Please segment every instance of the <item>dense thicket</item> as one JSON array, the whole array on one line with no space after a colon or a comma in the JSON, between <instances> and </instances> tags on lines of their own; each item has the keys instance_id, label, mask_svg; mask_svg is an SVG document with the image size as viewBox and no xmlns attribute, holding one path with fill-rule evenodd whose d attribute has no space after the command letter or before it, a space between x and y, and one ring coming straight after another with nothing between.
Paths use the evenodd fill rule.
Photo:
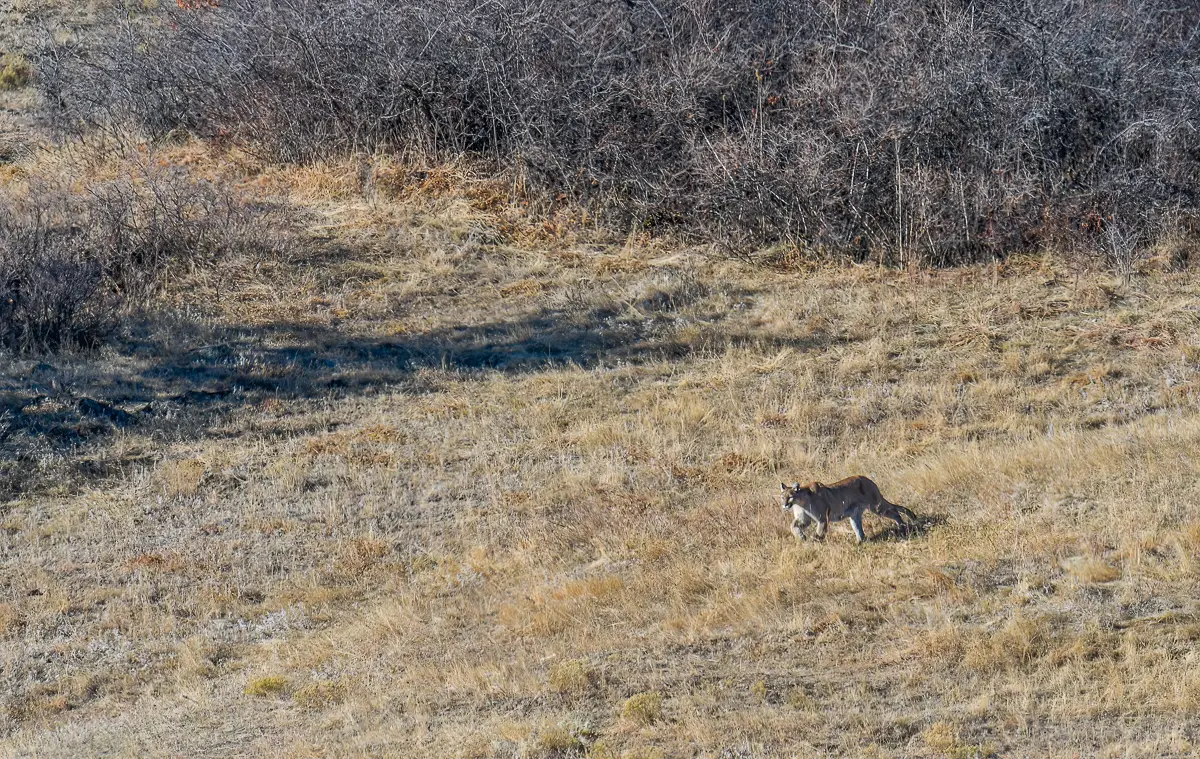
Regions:
<instances>
[{"instance_id":1,"label":"dense thicket","mask_svg":"<svg viewBox=\"0 0 1200 759\"><path fill-rule=\"evenodd\" d=\"M517 170L548 197L583 202L618 225L636 224L747 249L783 243L818 251L941 265L1096 235L1095 243L1147 243L1165 230L1194 223L1200 179L1200 4L1161 0L398 0L183 0L151 17L134 20L96 49L74 46L48 48L40 61L41 83L56 124L72 129L134 122L156 136L178 129L242 141L281 161L302 161L348 151L394 149L433 155L467 152Z\"/></svg>"}]
</instances>

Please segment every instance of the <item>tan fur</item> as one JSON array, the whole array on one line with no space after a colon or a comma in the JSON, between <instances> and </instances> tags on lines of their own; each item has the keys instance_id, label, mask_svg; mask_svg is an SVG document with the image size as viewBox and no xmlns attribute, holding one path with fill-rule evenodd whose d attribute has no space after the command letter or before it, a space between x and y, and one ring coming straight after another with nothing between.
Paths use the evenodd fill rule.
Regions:
<instances>
[{"instance_id":1,"label":"tan fur","mask_svg":"<svg viewBox=\"0 0 1200 759\"><path fill-rule=\"evenodd\" d=\"M894 521L907 532L909 526L901 519L901 515L915 521L917 516L906 508L889 502L882 495L877 485L866 476L858 475L850 477L828 486L817 482L801 485L797 482L791 486L781 483L783 510L792 512L793 518L791 529L798 539L805 539L805 528L814 522L817 526L816 538L823 539L831 522L850 519L858 544L865 539L862 527L862 514L868 510Z\"/></svg>"}]
</instances>

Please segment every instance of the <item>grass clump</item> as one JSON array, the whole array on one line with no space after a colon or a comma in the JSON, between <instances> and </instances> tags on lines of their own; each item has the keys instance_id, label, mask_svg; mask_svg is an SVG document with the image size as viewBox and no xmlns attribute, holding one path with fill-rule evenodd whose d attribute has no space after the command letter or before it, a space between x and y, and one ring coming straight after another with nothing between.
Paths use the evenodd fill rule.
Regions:
<instances>
[{"instance_id":1,"label":"grass clump","mask_svg":"<svg viewBox=\"0 0 1200 759\"><path fill-rule=\"evenodd\" d=\"M921 733L921 737L930 748L948 759L984 759L995 756L995 748L990 744L973 744L964 742L955 726L948 722L940 721L932 724Z\"/></svg>"},{"instance_id":2,"label":"grass clump","mask_svg":"<svg viewBox=\"0 0 1200 759\"><path fill-rule=\"evenodd\" d=\"M588 690L595 680L595 673L586 660L578 659L572 659L555 664L550 669L548 677L551 690L556 693L577 695Z\"/></svg>"},{"instance_id":3,"label":"grass clump","mask_svg":"<svg viewBox=\"0 0 1200 759\"><path fill-rule=\"evenodd\" d=\"M788 705L797 710L812 710L815 706L815 700L801 688L797 687L788 691L786 698Z\"/></svg>"},{"instance_id":4,"label":"grass clump","mask_svg":"<svg viewBox=\"0 0 1200 759\"><path fill-rule=\"evenodd\" d=\"M763 680L759 680L752 684L750 688L751 696L757 701L764 704L768 698L768 688L766 682Z\"/></svg>"},{"instance_id":5,"label":"grass clump","mask_svg":"<svg viewBox=\"0 0 1200 759\"><path fill-rule=\"evenodd\" d=\"M170 497L191 496L197 492L207 472L207 465L199 459L186 459L186 460L166 462L160 466L155 477L162 493Z\"/></svg>"},{"instance_id":6,"label":"grass clump","mask_svg":"<svg viewBox=\"0 0 1200 759\"><path fill-rule=\"evenodd\" d=\"M1044 654L1050 635L1046 622L1017 614L1000 629L994 632L985 634L968 646L962 663L967 667L979 671L1000 671L1028 665L1038 657Z\"/></svg>"},{"instance_id":7,"label":"grass clump","mask_svg":"<svg viewBox=\"0 0 1200 759\"><path fill-rule=\"evenodd\" d=\"M567 753L580 751L585 747L577 733L565 725L551 725L541 730L536 737L531 755L537 757L549 757L560 756Z\"/></svg>"},{"instance_id":8,"label":"grass clump","mask_svg":"<svg viewBox=\"0 0 1200 759\"><path fill-rule=\"evenodd\" d=\"M622 707L622 717L635 726L647 726L652 725L663 720L663 699L660 692L643 692L630 697L624 703Z\"/></svg>"},{"instance_id":9,"label":"grass clump","mask_svg":"<svg viewBox=\"0 0 1200 759\"><path fill-rule=\"evenodd\" d=\"M298 688L293 695L293 701L301 708L312 711L316 711L340 704L345 700L348 694L348 689L344 683L332 681L316 681Z\"/></svg>"},{"instance_id":10,"label":"grass clump","mask_svg":"<svg viewBox=\"0 0 1200 759\"><path fill-rule=\"evenodd\" d=\"M932 724L921 733L921 737L929 748L943 755L957 757L963 748L957 728L949 722L940 721Z\"/></svg>"},{"instance_id":11,"label":"grass clump","mask_svg":"<svg viewBox=\"0 0 1200 759\"><path fill-rule=\"evenodd\" d=\"M1062 561L1063 568L1072 576L1080 582L1098 584L1109 583L1121 577L1121 571L1099 557L1092 556L1072 557Z\"/></svg>"},{"instance_id":12,"label":"grass clump","mask_svg":"<svg viewBox=\"0 0 1200 759\"><path fill-rule=\"evenodd\" d=\"M266 697L279 695L285 691L289 686L289 682L286 677L275 675L270 675L257 678L249 682L244 689L244 694L256 697Z\"/></svg>"},{"instance_id":13,"label":"grass clump","mask_svg":"<svg viewBox=\"0 0 1200 759\"><path fill-rule=\"evenodd\" d=\"M32 68L29 62L23 56L13 53L0 56L0 90L11 90L20 89L28 85L32 78Z\"/></svg>"},{"instance_id":14,"label":"grass clump","mask_svg":"<svg viewBox=\"0 0 1200 759\"><path fill-rule=\"evenodd\" d=\"M585 759L621 759L621 754L611 747L604 741L598 740L586 749L584 753Z\"/></svg>"}]
</instances>

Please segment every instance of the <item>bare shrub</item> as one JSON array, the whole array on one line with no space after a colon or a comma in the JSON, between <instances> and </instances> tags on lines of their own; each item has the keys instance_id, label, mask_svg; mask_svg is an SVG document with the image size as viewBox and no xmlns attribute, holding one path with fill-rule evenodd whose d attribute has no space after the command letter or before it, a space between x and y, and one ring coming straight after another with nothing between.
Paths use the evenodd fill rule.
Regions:
<instances>
[{"instance_id":1,"label":"bare shrub","mask_svg":"<svg viewBox=\"0 0 1200 759\"><path fill-rule=\"evenodd\" d=\"M278 0L269 4L232 0L223 4L183 3L128 21L97 50L70 44L45 48L36 66L53 122L69 130L135 123L154 136L182 128L209 137L236 138L278 160L301 161L354 150L393 149L431 155L475 154L522 175L547 198L583 203L613 223L719 242L733 252L787 244L812 254L876 258L900 264L947 264L1071 241L1089 214L1143 220L1138 238L1149 241L1163 232L1163 220L1194 217L1200 161L1195 129L1200 87L1197 27L1200 7L1163 0L1040 3L903 0L855 3L772 0L744 4L697 0L408 0L391 4L354 0Z\"/></svg>"},{"instance_id":2,"label":"bare shrub","mask_svg":"<svg viewBox=\"0 0 1200 759\"><path fill-rule=\"evenodd\" d=\"M49 230L0 217L0 345L15 351L51 350L67 345L94 347L114 325L116 298L104 288L102 265L88 254L77 235L59 230Z\"/></svg>"},{"instance_id":3,"label":"bare shrub","mask_svg":"<svg viewBox=\"0 0 1200 759\"><path fill-rule=\"evenodd\" d=\"M179 170L144 171L122 179L90 184L82 194L36 182L21 197L0 197L0 316L0 348L23 353L97 347L118 325L123 314L151 306L169 274L208 265L235 249L248 250L261 243L253 222L260 216L228 188L189 178Z\"/></svg>"},{"instance_id":4,"label":"bare shrub","mask_svg":"<svg viewBox=\"0 0 1200 759\"><path fill-rule=\"evenodd\" d=\"M1127 284L1139 260L1139 235L1137 231L1114 221L1105 226L1105 230L1111 262L1116 271L1120 274Z\"/></svg>"}]
</instances>

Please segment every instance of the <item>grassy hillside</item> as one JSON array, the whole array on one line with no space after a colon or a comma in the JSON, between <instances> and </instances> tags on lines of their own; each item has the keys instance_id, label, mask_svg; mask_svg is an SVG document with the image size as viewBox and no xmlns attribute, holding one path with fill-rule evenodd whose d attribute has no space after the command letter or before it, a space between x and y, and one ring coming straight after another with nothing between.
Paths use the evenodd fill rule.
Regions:
<instances>
[{"instance_id":1,"label":"grassy hillside","mask_svg":"<svg viewBox=\"0 0 1200 759\"><path fill-rule=\"evenodd\" d=\"M579 207L478 172L477 165L365 156L286 167L262 161L223 138L206 144L174 132L152 146L115 129L54 145L35 117L39 97L20 79L0 88L0 285L21 292L4 269L29 218L62 226L62 250L84 261L112 230L115 275L95 288L129 288L100 349L0 355L0 756L658 758L1191 756L1200 742L1200 505L1200 292L1185 233L1116 262L1123 276L1106 273L1096 252L1010 256L1005 262L927 271L812 262L797 247L779 246L756 267L661 238L615 236ZM922 518L911 536L868 516L868 542L857 547L845 522L822 543L796 541L778 504L779 481L835 480L861 472ZM35 20L102 36L87 20L114 4L0 3L0 52L24 61ZM134 294L143 251L161 254ZM181 17L213 5L179 3Z\"/></svg>"},{"instance_id":2,"label":"grassy hillside","mask_svg":"<svg viewBox=\"0 0 1200 759\"><path fill-rule=\"evenodd\" d=\"M280 251L182 275L170 286L176 317L133 327L100 353L3 360L0 394L9 408L0 438L23 478L0 510L0 752L15 756L426 756L449 757L1165 756L1189 754L1197 736L1200 550L1197 286L1193 272L1146 270L1127 281L1039 257L928 273L848 266L752 268L642 239L614 240L580 223L531 221L505 201L510 189L458 167L414 169L379 160L282 170L187 143L152 158L233 179L246 191L292 204L302 231ZM874 519L860 548L843 523L823 543L797 543L777 502L779 480L835 480L856 472L875 478L886 496L919 512L923 526L908 539ZM10 171L9 185L77 163L45 152Z\"/></svg>"}]
</instances>

